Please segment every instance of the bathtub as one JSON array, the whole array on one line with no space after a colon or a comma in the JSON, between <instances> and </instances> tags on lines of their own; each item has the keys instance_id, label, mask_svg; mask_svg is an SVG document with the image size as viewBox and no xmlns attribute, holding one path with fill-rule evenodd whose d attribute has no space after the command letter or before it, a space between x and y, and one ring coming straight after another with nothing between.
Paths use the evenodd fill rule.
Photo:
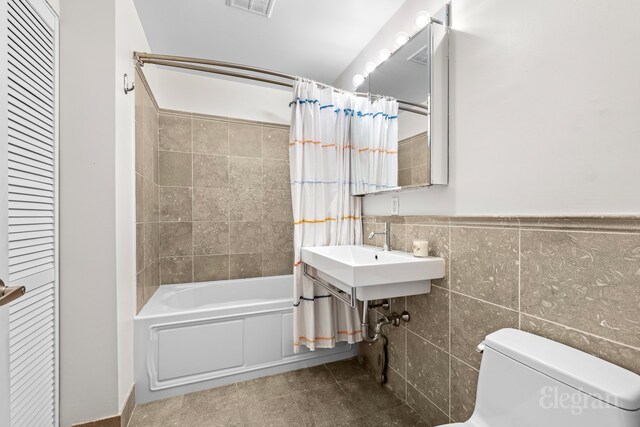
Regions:
<instances>
[{"instance_id":1,"label":"bathtub","mask_svg":"<svg viewBox=\"0 0 640 427\"><path fill-rule=\"evenodd\" d=\"M293 353L292 275L271 277L161 286L134 319L134 349L136 402L141 403L218 386L357 356L357 346L341 343L332 349Z\"/></svg>"}]
</instances>

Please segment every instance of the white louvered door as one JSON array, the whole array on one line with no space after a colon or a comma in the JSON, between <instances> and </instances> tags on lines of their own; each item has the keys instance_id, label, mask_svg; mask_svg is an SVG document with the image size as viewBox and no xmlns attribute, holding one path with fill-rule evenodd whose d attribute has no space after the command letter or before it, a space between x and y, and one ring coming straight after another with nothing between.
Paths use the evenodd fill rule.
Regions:
<instances>
[{"instance_id":1,"label":"white louvered door","mask_svg":"<svg viewBox=\"0 0 640 427\"><path fill-rule=\"evenodd\" d=\"M3 143L0 153L0 277L9 287L25 286L25 295L6 304L0 299L0 426L22 427L57 426L57 356L58 304L57 273L57 18L44 0L1 0L0 33L2 40L0 79L0 128L3 133Z\"/></svg>"}]
</instances>

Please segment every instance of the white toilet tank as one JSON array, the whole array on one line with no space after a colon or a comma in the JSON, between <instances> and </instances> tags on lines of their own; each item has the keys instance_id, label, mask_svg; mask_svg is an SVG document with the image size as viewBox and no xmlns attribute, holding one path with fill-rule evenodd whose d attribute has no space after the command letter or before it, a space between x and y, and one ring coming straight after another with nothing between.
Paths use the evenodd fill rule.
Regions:
<instances>
[{"instance_id":1,"label":"white toilet tank","mask_svg":"<svg viewBox=\"0 0 640 427\"><path fill-rule=\"evenodd\" d=\"M515 329L503 329L486 336L479 378L475 410L469 421L454 426L495 427L640 427L640 376L583 352L553 341Z\"/></svg>"}]
</instances>

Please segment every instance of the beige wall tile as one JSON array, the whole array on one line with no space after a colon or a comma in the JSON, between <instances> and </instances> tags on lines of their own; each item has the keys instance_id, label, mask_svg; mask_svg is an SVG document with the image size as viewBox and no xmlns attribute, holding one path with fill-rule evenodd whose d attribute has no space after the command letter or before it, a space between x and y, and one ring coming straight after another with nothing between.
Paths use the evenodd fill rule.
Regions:
<instances>
[{"instance_id":1,"label":"beige wall tile","mask_svg":"<svg viewBox=\"0 0 640 427\"><path fill-rule=\"evenodd\" d=\"M519 256L519 241L518 230L506 229L472 228L462 228L452 227L451 232L451 289L490 302L518 310L519 298L518 292L519 274L518 260Z\"/></svg>"},{"instance_id":2,"label":"beige wall tile","mask_svg":"<svg viewBox=\"0 0 640 427\"><path fill-rule=\"evenodd\" d=\"M429 243L429 255L443 258L445 261L445 277L441 279L436 279L431 282L434 284L448 289L449 285L448 275L450 258L449 227L414 224L407 224L407 250L412 252L413 242L419 240L427 240Z\"/></svg>"},{"instance_id":3,"label":"beige wall tile","mask_svg":"<svg viewBox=\"0 0 640 427\"><path fill-rule=\"evenodd\" d=\"M294 254L292 250L288 252L262 252L262 274L264 277L269 276L274 276L292 274L293 272Z\"/></svg>"},{"instance_id":4,"label":"beige wall tile","mask_svg":"<svg viewBox=\"0 0 640 427\"><path fill-rule=\"evenodd\" d=\"M266 252L274 252L293 251L293 225L291 221L265 221L262 223L263 237L263 250Z\"/></svg>"},{"instance_id":5,"label":"beige wall tile","mask_svg":"<svg viewBox=\"0 0 640 427\"><path fill-rule=\"evenodd\" d=\"M411 146L410 141L400 142L398 146L398 169L406 169L411 167Z\"/></svg>"},{"instance_id":6,"label":"beige wall tile","mask_svg":"<svg viewBox=\"0 0 640 427\"><path fill-rule=\"evenodd\" d=\"M195 154L193 156L193 187L229 188L229 158L226 156Z\"/></svg>"},{"instance_id":7,"label":"beige wall tile","mask_svg":"<svg viewBox=\"0 0 640 427\"><path fill-rule=\"evenodd\" d=\"M478 371L472 368L452 357L451 360L451 400L450 415L454 422L463 422L469 419L473 412L475 406L475 402L478 378Z\"/></svg>"},{"instance_id":8,"label":"beige wall tile","mask_svg":"<svg viewBox=\"0 0 640 427\"><path fill-rule=\"evenodd\" d=\"M144 269L145 265L144 250L144 223L137 223L136 226L136 272L140 272Z\"/></svg>"},{"instance_id":9,"label":"beige wall tile","mask_svg":"<svg viewBox=\"0 0 640 427\"><path fill-rule=\"evenodd\" d=\"M229 202L229 218L233 221L262 221L263 196L263 190L259 189L236 189L231 191L233 192Z\"/></svg>"},{"instance_id":10,"label":"beige wall tile","mask_svg":"<svg viewBox=\"0 0 640 427\"><path fill-rule=\"evenodd\" d=\"M154 175L154 164L156 161L157 157L153 157L156 152L155 142L157 141L148 135L144 135L143 139L142 152L142 175L150 181L155 182Z\"/></svg>"},{"instance_id":11,"label":"beige wall tile","mask_svg":"<svg viewBox=\"0 0 640 427\"><path fill-rule=\"evenodd\" d=\"M151 273L152 277L151 282L151 288L145 289L145 297L147 301L151 298L160 285L160 274L159 259L156 259L151 265Z\"/></svg>"},{"instance_id":12,"label":"beige wall tile","mask_svg":"<svg viewBox=\"0 0 640 427\"><path fill-rule=\"evenodd\" d=\"M638 283L640 268L640 234L578 233L547 231L532 231L522 230L522 311L530 314L629 345L640 347L640 295Z\"/></svg>"},{"instance_id":13,"label":"beige wall tile","mask_svg":"<svg viewBox=\"0 0 640 427\"><path fill-rule=\"evenodd\" d=\"M392 250L405 251L405 253L408 249L407 242L407 229L406 224L402 223L391 223L391 246Z\"/></svg>"},{"instance_id":14,"label":"beige wall tile","mask_svg":"<svg viewBox=\"0 0 640 427\"><path fill-rule=\"evenodd\" d=\"M440 287L432 286L430 293L421 295L407 297L407 310L411 315L411 320L406 325L408 329L429 341L433 344L449 352L449 291Z\"/></svg>"},{"instance_id":15,"label":"beige wall tile","mask_svg":"<svg viewBox=\"0 0 640 427\"><path fill-rule=\"evenodd\" d=\"M258 253L262 252L262 224L259 222L230 222L230 253L234 254L243 253Z\"/></svg>"},{"instance_id":16,"label":"beige wall tile","mask_svg":"<svg viewBox=\"0 0 640 427\"><path fill-rule=\"evenodd\" d=\"M230 255L230 278L233 279L256 277L262 276L262 253L253 253L251 254L234 254Z\"/></svg>"},{"instance_id":17,"label":"beige wall tile","mask_svg":"<svg viewBox=\"0 0 640 427\"><path fill-rule=\"evenodd\" d=\"M444 411L420 393L420 392L410 385L407 386L407 404L416 411L429 427L433 427L448 423L449 419L447 415L448 411Z\"/></svg>"},{"instance_id":18,"label":"beige wall tile","mask_svg":"<svg viewBox=\"0 0 640 427\"><path fill-rule=\"evenodd\" d=\"M262 255L257 265L240 266L240 261L254 262L256 257L234 257L234 277L290 274L292 267L292 235L290 190L288 180L288 129L248 123L231 123L223 119L203 116L193 117L188 113L163 113L161 118L154 109L141 108L137 114L143 118L148 111L149 120L139 125L138 133L145 135L152 150L147 150L149 179L137 178L137 220L147 223L157 222L154 227L157 233L156 259L162 248L162 283L178 283L182 281L228 279L232 261L227 256L232 245L234 251L262 251L263 231L271 233L264 253L271 252L262 266ZM263 224L264 195L262 189L264 180L272 187L283 188L271 194L275 197ZM144 144L140 143L140 171L144 172ZM143 264L149 264L144 257L145 225L141 225ZM233 229L236 239L231 244L229 218L236 224ZM160 284L161 268L157 261L157 284ZM221 273L220 264L226 261L227 273ZM267 170L263 169L263 144ZM188 268L188 259L192 259L195 266ZM174 274L167 269L174 267L179 270ZM153 105L149 96L147 108Z\"/></svg>"},{"instance_id":19,"label":"beige wall tile","mask_svg":"<svg viewBox=\"0 0 640 427\"><path fill-rule=\"evenodd\" d=\"M229 238L229 222L193 222L193 255L200 255L228 254L230 241Z\"/></svg>"},{"instance_id":20,"label":"beige wall tile","mask_svg":"<svg viewBox=\"0 0 640 427\"><path fill-rule=\"evenodd\" d=\"M145 302L149 300L153 294L154 290L154 281L153 283L154 276L153 265L148 265L143 272L143 293Z\"/></svg>"},{"instance_id":21,"label":"beige wall tile","mask_svg":"<svg viewBox=\"0 0 640 427\"><path fill-rule=\"evenodd\" d=\"M398 172L398 185L401 186L407 186L412 184L411 168L406 168L408 169L400 169Z\"/></svg>"},{"instance_id":22,"label":"beige wall tile","mask_svg":"<svg viewBox=\"0 0 640 427\"><path fill-rule=\"evenodd\" d=\"M145 87L142 81L142 78L138 72L136 72L135 81L135 85L141 89L134 91L135 99L135 123L140 126L144 125L143 124L144 100L145 93L147 92Z\"/></svg>"},{"instance_id":23,"label":"beige wall tile","mask_svg":"<svg viewBox=\"0 0 640 427\"><path fill-rule=\"evenodd\" d=\"M428 155L429 154L426 134L420 137L417 137L411 140L411 166L413 167L427 164L429 160Z\"/></svg>"},{"instance_id":24,"label":"beige wall tile","mask_svg":"<svg viewBox=\"0 0 640 427\"><path fill-rule=\"evenodd\" d=\"M289 153L289 128L281 128L263 127L262 133L263 149L263 157L265 158L287 160Z\"/></svg>"},{"instance_id":25,"label":"beige wall tile","mask_svg":"<svg viewBox=\"0 0 640 427\"><path fill-rule=\"evenodd\" d=\"M148 91L143 91L143 111L142 124L143 130L146 134L155 138L158 133L158 122L159 120L157 111Z\"/></svg>"},{"instance_id":26,"label":"beige wall tile","mask_svg":"<svg viewBox=\"0 0 640 427\"><path fill-rule=\"evenodd\" d=\"M195 188L193 191L193 221L227 221L229 218L229 190L225 189L211 188Z\"/></svg>"},{"instance_id":27,"label":"beige wall tile","mask_svg":"<svg viewBox=\"0 0 640 427\"><path fill-rule=\"evenodd\" d=\"M229 152L231 156L253 157L262 158L262 128L256 125L252 125L235 123L229 123Z\"/></svg>"},{"instance_id":28,"label":"beige wall tile","mask_svg":"<svg viewBox=\"0 0 640 427\"><path fill-rule=\"evenodd\" d=\"M481 355L474 350L481 341L490 333L503 328L518 328L519 316L517 312L501 307L454 293L451 293L451 354L479 370Z\"/></svg>"},{"instance_id":29,"label":"beige wall tile","mask_svg":"<svg viewBox=\"0 0 640 427\"><path fill-rule=\"evenodd\" d=\"M193 152L198 153L225 155L229 155L228 124L223 121L204 119L199 119L193 118Z\"/></svg>"},{"instance_id":30,"label":"beige wall tile","mask_svg":"<svg viewBox=\"0 0 640 427\"><path fill-rule=\"evenodd\" d=\"M145 298L144 289L144 270L136 273L136 314L140 312L146 302Z\"/></svg>"},{"instance_id":31,"label":"beige wall tile","mask_svg":"<svg viewBox=\"0 0 640 427\"><path fill-rule=\"evenodd\" d=\"M388 326L385 331L385 334L388 340L387 350L388 366L392 368L406 378L407 342L407 331L403 325L400 326Z\"/></svg>"},{"instance_id":32,"label":"beige wall tile","mask_svg":"<svg viewBox=\"0 0 640 427\"><path fill-rule=\"evenodd\" d=\"M166 114L159 114L159 150L166 151L192 152L192 126L190 117L181 116Z\"/></svg>"},{"instance_id":33,"label":"beige wall tile","mask_svg":"<svg viewBox=\"0 0 640 427\"><path fill-rule=\"evenodd\" d=\"M142 186L142 190L143 194L142 201L143 214L142 219L145 222L150 222L157 221L156 212L158 201L157 197L158 191L158 187L149 180L143 178Z\"/></svg>"},{"instance_id":34,"label":"beige wall tile","mask_svg":"<svg viewBox=\"0 0 640 427\"><path fill-rule=\"evenodd\" d=\"M144 135L141 124L136 123L135 128L135 172L142 174L143 172L143 157L144 149L143 151L144 139ZM137 109L136 112L137 115Z\"/></svg>"},{"instance_id":35,"label":"beige wall tile","mask_svg":"<svg viewBox=\"0 0 640 427\"><path fill-rule=\"evenodd\" d=\"M285 160L263 159L263 188L271 190L290 190L290 177L289 162Z\"/></svg>"},{"instance_id":36,"label":"beige wall tile","mask_svg":"<svg viewBox=\"0 0 640 427\"><path fill-rule=\"evenodd\" d=\"M192 187L159 187L160 221L174 221L183 222L192 220Z\"/></svg>"},{"instance_id":37,"label":"beige wall tile","mask_svg":"<svg viewBox=\"0 0 640 427\"><path fill-rule=\"evenodd\" d=\"M192 186L192 154L188 153L183 153L160 151L159 154L159 184L166 186Z\"/></svg>"},{"instance_id":38,"label":"beige wall tile","mask_svg":"<svg viewBox=\"0 0 640 427\"><path fill-rule=\"evenodd\" d=\"M581 332L564 326L558 325L522 314L521 317L521 329L553 340L583 351L636 373L640 375L640 350L609 341L605 339Z\"/></svg>"},{"instance_id":39,"label":"beige wall tile","mask_svg":"<svg viewBox=\"0 0 640 427\"><path fill-rule=\"evenodd\" d=\"M240 188L263 189L263 172L262 159L257 158L235 157L230 157L230 163L229 182L230 188Z\"/></svg>"},{"instance_id":40,"label":"beige wall tile","mask_svg":"<svg viewBox=\"0 0 640 427\"><path fill-rule=\"evenodd\" d=\"M136 198L136 222L140 222L144 221L144 210L143 212L144 204L143 177L139 173L135 173L135 182L136 188L135 186Z\"/></svg>"},{"instance_id":41,"label":"beige wall tile","mask_svg":"<svg viewBox=\"0 0 640 427\"><path fill-rule=\"evenodd\" d=\"M265 190L264 194L263 211L263 218L267 221L291 221L293 217L292 210L291 194L290 191L282 191L278 190L274 191L269 190Z\"/></svg>"},{"instance_id":42,"label":"beige wall tile","mask_svg":"<svg viewBox=\"0 0 640 427\"><path fill-rule=\"evenodd\" d=\"M412 333L408 333L407 338L407 372L406 376L408 383L427 397L437 406L446 411L449 405L449 354L434 346L423 339Z\"/></svg>"},{"instance_id":43,"label":"beige wall tile","mask_svg":"<svg viewBox=\"0 0 640 427\"><path fill-rule=\"evenodd\" d=\"M174 284L191 283L193 280L193 256L187 256L185 257L174 257L160 258L160 284Z\"/></svg>"},{"instance_id":44,"label":"beige wall tile","mask_svg":"<svg viewBox=\"0 0 640 427\"><path fill-rule=\"evenodd\" d=\"M411 169L411 185L421 185L430 183L430 179L428 169L428 165L423 165L413 166Z\"/></svg>"},{"instance_id":45,"label":"beige wall tile","mask_svg":"<svg viewBox=\"0 0 640 427\"><path fill-rule=\"evenodd\" d=\"M159 254L159 228L157 222L152 222L150 223L144 223L143 247L144 255L144 265L145 267L149 265L158 258Z\"/></svg>"},{"instance_id":46,"label":"beige wall tile","mask_svg":"<svg viewBox=\"0 0 640 427\"><path fill-rule=\"evenodd\" d=\"M171 257L192 255L192 222L165 222L160 224L160 257Z\"/></svg>"},{"instance_id":47,"label":"beige wall tile","mask_svg":"<svg viewBox=\"0 0 640 427\"><path fill-rule=\"evenodd\" d=\"M229 279L229 255L213 255L209 256L194 256L194 282L199 282L221 280L225 280Z\"/></svg>"}]
</instances>

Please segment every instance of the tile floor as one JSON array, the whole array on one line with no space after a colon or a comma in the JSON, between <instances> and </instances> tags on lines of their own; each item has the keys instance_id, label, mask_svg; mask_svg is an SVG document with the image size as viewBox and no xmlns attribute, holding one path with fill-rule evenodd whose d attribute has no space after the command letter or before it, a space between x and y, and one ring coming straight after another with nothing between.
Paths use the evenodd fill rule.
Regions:
<instances>
[{"instance_id":1,"label":"tile floor","mask_svg":"<svg viewBox=\"0 0 640 427\"><path fill-rule=\"evenodd\" d=\"M389 426L427 426L412 409L405 405L388 390L379 386L355 359L333 363L257 379L140 405L135 409L128 427L182 426L194 427L235 426L354 426L358 427Z\"/></svg>"}]
</instances>

